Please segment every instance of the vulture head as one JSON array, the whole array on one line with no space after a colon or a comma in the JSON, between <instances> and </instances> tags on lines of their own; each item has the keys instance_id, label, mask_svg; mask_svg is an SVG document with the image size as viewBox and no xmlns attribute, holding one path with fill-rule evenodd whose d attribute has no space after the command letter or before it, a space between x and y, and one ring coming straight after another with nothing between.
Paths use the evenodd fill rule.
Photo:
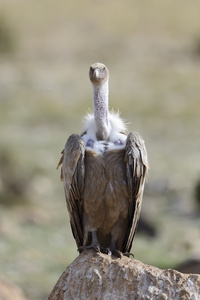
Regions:
<instances>
[{"instance_id":1,"label":"vulture head","mask_svg":"<svg viewBox=\"0 0 200 300\"><path fill-rule=\"evenodd\" d=\"M89 75L90 79L92 83L92 84L97 85L101 85L107 82L109 78L109 71L107 67L104 64L100 63L95 63L90 66Z\"/></svg>"}]
</instances>

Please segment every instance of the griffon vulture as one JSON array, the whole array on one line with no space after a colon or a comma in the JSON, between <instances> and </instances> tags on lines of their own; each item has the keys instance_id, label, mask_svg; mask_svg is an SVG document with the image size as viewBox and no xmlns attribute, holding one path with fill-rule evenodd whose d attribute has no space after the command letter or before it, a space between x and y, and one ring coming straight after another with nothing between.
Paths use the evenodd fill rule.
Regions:
<instances>
[{"instance_id":1,"label":"griffon vulture","mask_svg":"<svg viewBox=\"0 0 200 300\"><path fill-rule=\"evenodd\" d=\"M147 174L148 164L147 154L144 141L140 135L136 132L131 132L127 137L125 133L127 127L117 113L109 112L108 105L108 90L109 72L107 67L104 64L96 63L90 66L89 75L93 89L93 96L94 114L90 114L86 116L83 131L81 135L75 134L71 135L67 141L58 166L62 164L61 173L61 179L63 180L66 200L72 230L79 252L88 249L93 249L96 251L115 255L119 257L123 254L130 254L130 251L140 214L145 180Z\"/></svg>"}]
</instances>

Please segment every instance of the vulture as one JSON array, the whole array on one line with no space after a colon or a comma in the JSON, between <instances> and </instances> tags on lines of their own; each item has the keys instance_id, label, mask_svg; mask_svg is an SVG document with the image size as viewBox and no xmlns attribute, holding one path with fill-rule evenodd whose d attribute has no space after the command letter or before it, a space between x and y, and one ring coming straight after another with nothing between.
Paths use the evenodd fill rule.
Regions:
<instances>
[{"instance_id":1,"label":"vulture","mask_svg":"<svg viewBox=\"0 0 200 300\"><path fill-rule=\"evenodd\" d=\"M97 252L105 253L119 257L123 255L130 255L130 252L140 213L145 181L148 169L148 160L144 140L137 132L132 132L126 135L126 125L119 115L119 113L110 112L108 105L108 94L109 70L103 63L96 63L90 66L89 75L93 90L93 99L94 113L86 115L82 135L72 134L68 139L57 167L61 166L61 180L63 181L65 194L72 232L76 242L79 252L89 249L93 249Z\"/></svg>"}]
</instances>

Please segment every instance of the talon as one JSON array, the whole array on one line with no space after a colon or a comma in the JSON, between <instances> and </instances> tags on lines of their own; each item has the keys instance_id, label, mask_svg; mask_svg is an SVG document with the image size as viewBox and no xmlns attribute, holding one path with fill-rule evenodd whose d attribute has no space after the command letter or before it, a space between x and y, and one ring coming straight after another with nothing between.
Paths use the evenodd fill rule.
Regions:
<instances>
[{"instance_id":1,"label":"talon","mask_svg":"<svg viewBox=\"0 0 200 300\"><path fill-rule=\"evenodd\" d=\"M111 256L112 254L113 253L109 250L111 249L108 249L107 254Z\"/></svg>"},{"instance_id":2,"label":"talon","mask_svg":"<svg viewBox=\"0 0 200 300\"><path fill-rule=\"evenodd\" d=\"M101 252L100 249L101 248L97 245L93 246L92 245L92 249L97 252Z\"/></svg>"},{"instance_id":3,"label":"talon","mask_svg":"<svg viewBox=\"0 0 200 300\"><path fill-rule=\"evenodd\" d=\"M115 257L122 258L123 257L123 253L120 251L115 249L112 251L112 255L117 256Z\"/></svg>"},{"instance_id":4,"label":"talon","mask_svg":"<svg viewBox=\"0 0 200 300\"><path fill-rule=\"evenodd\" d=\"M84 246L79 246L81 247L78 247L77 252L78 250L81 254L85 249Z\"/></svg>"},{"instance_id":5,"label":"talon","mask_svg":"<svg viewBox=\"0 0 200 300\"><path fill-rule=\"evenodd\" d=\"M123 255L130 258L131 255L134 259L134 254L133 253L125 252L127 253L123 253Z\"/></svg>"},{"instance_id":6,"label":"talon","mask_svg":"<svg viewBox=\"0 0 200 300\"><path fill-rule=\"evenodd\" d=\"M111 250L109 248L105 248L104 250L103 248L103 253L104 253L111 256L112 254Z\"/></svg>"}]
</instances>

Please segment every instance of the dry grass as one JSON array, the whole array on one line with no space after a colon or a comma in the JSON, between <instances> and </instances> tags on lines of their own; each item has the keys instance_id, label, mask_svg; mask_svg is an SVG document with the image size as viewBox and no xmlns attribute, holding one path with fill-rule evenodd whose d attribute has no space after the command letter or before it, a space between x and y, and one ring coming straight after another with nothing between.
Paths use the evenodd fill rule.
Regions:
<instances>
[{"instance_id":1,"label":"dry grass","mask_svg":"<svg viewBox=\"0 0 200 300\"><path fill-rule=\"evenodd\" d=\"M59 172L55 170L61 151L69 134L81 131L81 118L88 109L92 108L91 97L91 88L88 78L88 69L90 64L99 61L106 63L110 70L110 106L120 110L123 118L132 123L128 128L139 131L145 138L151 166L148 186L144 201L143 212L158 228L158 238L151 240L141 236L136 236L133 251L136 257L144 262L162 267L171 267L185 258L199 253L199 221L195 214L195 208L193 200L193 187L199 177L200 163L200 117L199 95L200 61L196 49L199 42L200 29L199 4L186 2L128 1L121 2L107 1L96 2L86 1L13 1L1 1L0 9L10 29L13 29L17 45L14 53L0 55L0 101L1 105L0 122L1 148L12 155L10 171L10 179L24 178L28 180L27 202L9 207L1 206L0 215L0 249L1 275L19 284L23 289L30 300L41 299L48 295L58 277L65 268L77 255L75 244L70 231L62 186L59 180ZM5 172L0 174L0 193Z\"/></svg>"}]
</instances>

